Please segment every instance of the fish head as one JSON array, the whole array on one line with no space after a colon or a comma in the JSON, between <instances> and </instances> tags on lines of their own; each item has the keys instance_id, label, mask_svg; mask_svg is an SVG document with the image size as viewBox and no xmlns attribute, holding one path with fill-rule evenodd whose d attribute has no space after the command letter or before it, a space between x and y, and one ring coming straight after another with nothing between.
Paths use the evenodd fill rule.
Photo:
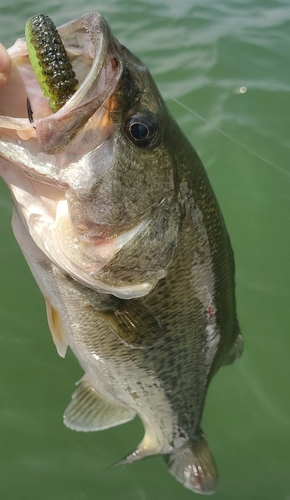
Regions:
<instances>
[{"instance_id":1,"label":"fish head","mask_svg":"<svg viewBox=\"0 0 290 500\"><path fill-rule=\"evenodd\" d=\"M139 297L147 294L167 272L177 243L180 217L175 146L181 135L169 113L148 70L139 59L117 41L103 17L97 13L86 15L59 28L59 33L79 83L77 90L57 113L52 113L48 100L42 93L30 63L25 39L20 39L8 50L11 60L11 72L7 83L0 91L0 173L11 190L15 208L29 236L52 262L85 285L104 293L111 293L121 298ZM21 246L25 246L23 236L17 238Z\"/></svg>"}]
</instances>

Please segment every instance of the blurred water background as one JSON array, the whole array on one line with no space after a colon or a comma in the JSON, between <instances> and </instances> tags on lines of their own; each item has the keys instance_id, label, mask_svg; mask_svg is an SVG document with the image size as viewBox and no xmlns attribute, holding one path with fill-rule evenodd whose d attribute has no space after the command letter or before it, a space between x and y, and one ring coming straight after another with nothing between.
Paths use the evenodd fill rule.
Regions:
<instances>
[{"instance_id":1,"label":"blurred water background","mask_svg":"<svg viewBox=\"0 0 290 500\"><path fill-rule=\"evenodd\" d=\"M238 312L245 340L245 350L241 360L235 366L222 368L211 384L206 404L203 423L219 468L220 484L214 500L290 500L290 337L289 333L290 177L289 154L290 106L290 0L105 0L70 0L58 1L1 0L0 40L8 47L23 34L27 18L39 12L46 13L59 25L90 11L101 11L119 40L148 65L171 111L201 156L220 203L231 237L236 259ZM135 447L142 437L142 426L138 419L119 427L93 434L75 433L64 427L61 416L83 371L69 352L65 360L58 357L47 326L43 301L10 230L11 204L6 187L1 181L0 217L0 497L4 500L178 500L194 499L194 494L186 490L172 478L160 456L120 469L106 470Z\"/></svg>"}]
</instances>

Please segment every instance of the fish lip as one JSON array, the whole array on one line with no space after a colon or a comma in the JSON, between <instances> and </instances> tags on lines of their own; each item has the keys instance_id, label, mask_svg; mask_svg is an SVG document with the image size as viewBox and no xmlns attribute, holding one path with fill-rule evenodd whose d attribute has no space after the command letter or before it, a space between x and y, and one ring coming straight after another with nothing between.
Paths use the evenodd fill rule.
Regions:
<instances>
[{"instance_id":1,"label":"fish lip","mask_svg":"<svg viewBox=\"0 0 290 500\"><path fill-rule=\"evenodd\" d=\"M109 27L103 17L98 13L92 13L60 26L58 30L73 66L87 65L88 70L84 78L79 78L80 84L76 91L60 110L53 114L48 108L48 100L43 96L29 61L26 43L24 39L17 40L8 52L17 71L23 72L21 89L17 89L22 95L22 112L17 117L12 101L10 114L8 104L4 105L5 111L0 117L0 137L2 128L4 134L12 134L22 141L37 140L40 153L52 155L62 152L86 124L90 118L104 103L112 94L118 83L122 72L122 60L119 54L118 42L112 35ZM46 106L44 116L39 113L37 106L33 104L32 83L38 87L38 97L42 106ZM112 69L109 83L101 81L102 71L113 59L116 67ZM34 114L33 123L25 116L27 96L31 103ZM0 97L0 110L5 102L5 95L1 88ZM9 78L4 90L9 96ZM67 43L70 39L74 42L71 46ZM77 45L78 34L80 39L79 46Z\"/></svg>"}]
</instances>

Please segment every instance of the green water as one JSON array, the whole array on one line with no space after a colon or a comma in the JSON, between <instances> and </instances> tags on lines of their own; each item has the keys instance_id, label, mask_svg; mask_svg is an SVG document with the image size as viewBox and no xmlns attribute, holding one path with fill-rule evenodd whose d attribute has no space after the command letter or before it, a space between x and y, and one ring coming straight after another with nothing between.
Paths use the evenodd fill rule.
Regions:
<instances>
[{"instance_id":1,"label":"green water","mask_svg":"<svg viewBox=\"0 0 290 500\"><path fill-rule=\"evenodd\" d=\"M23 34L25 19L41 11L51 16L57 25L88 12L98 10L106 17L115 35L149 66L172 112L202 157L224 213L236 255L238 312L245 340L245 350L242 358L235 366L223 368L212 382L207 399L203 423L219 468L220 481L215 500L290 500L290 337L289 333L290 177L289 157L290 101L290 0L179 0L107 0L103 4L98 1L55 0L47 1L1 0L1 24L0 39L7 47ZM58 357L46 323L43 301L10 230L11 204L5 185L1 182L0 213L0 283L0 498L4 500L185 500L196 497L171 478L161 458L152 458L123 469L106 469L133 449L142 437L142 426L138 420L103 432L88 434L72 432L62 425L62 415L82 371L70 352L65 360Z\"/></svg>"}]
</instances>

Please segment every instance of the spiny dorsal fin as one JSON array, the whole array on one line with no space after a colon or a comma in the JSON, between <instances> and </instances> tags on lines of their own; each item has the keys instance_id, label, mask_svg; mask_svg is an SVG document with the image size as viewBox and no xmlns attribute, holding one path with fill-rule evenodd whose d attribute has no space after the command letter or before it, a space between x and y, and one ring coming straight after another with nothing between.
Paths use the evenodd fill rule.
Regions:
<instances>
[{"instance_id":1,"label":"spiny dorsal fin","mask_svg":"<svg viewBox=\"0 0 290 500\"><path fill-rule=\"evenodd\" d=\"M89 382L83 378L77 390L73 393L71 402L66 409L64 415L64 422L66 426L73 430L88 432L89 431L95 431L104 429L124 423L134 418L135 412L127 407L116 405L107 400L93 388Z\"/></svg>"},{"instance_id":2,"label":"spiny dorsal fin","mask_svg":"<svg viewBox=\"0 0 290 500\"><path fill-rule=\"evenodd\" d=\"M179 448L172 451L167 460L171 472L176 478L180 482L189 489L197 493L206 494L211 494L215 492L217 481L217 472L213 457L206 441L204 435L200 435L196 441L187 441Z\"/></svg>"},{"instance_id":3,"label":"spiny dorsal fin","mask_svg":"<svg viewBox=\"0 0 290 500\"><path fill-rule=\"evenodd\" d=\"M131 299L120 301L119 307L113 311L100 313L110 326L114 332L127 347L138 349L148 348L156 342L156 340L160 339L164 332L160 323L152 314L140 300Z\"/></svg>"}]
</instances>

